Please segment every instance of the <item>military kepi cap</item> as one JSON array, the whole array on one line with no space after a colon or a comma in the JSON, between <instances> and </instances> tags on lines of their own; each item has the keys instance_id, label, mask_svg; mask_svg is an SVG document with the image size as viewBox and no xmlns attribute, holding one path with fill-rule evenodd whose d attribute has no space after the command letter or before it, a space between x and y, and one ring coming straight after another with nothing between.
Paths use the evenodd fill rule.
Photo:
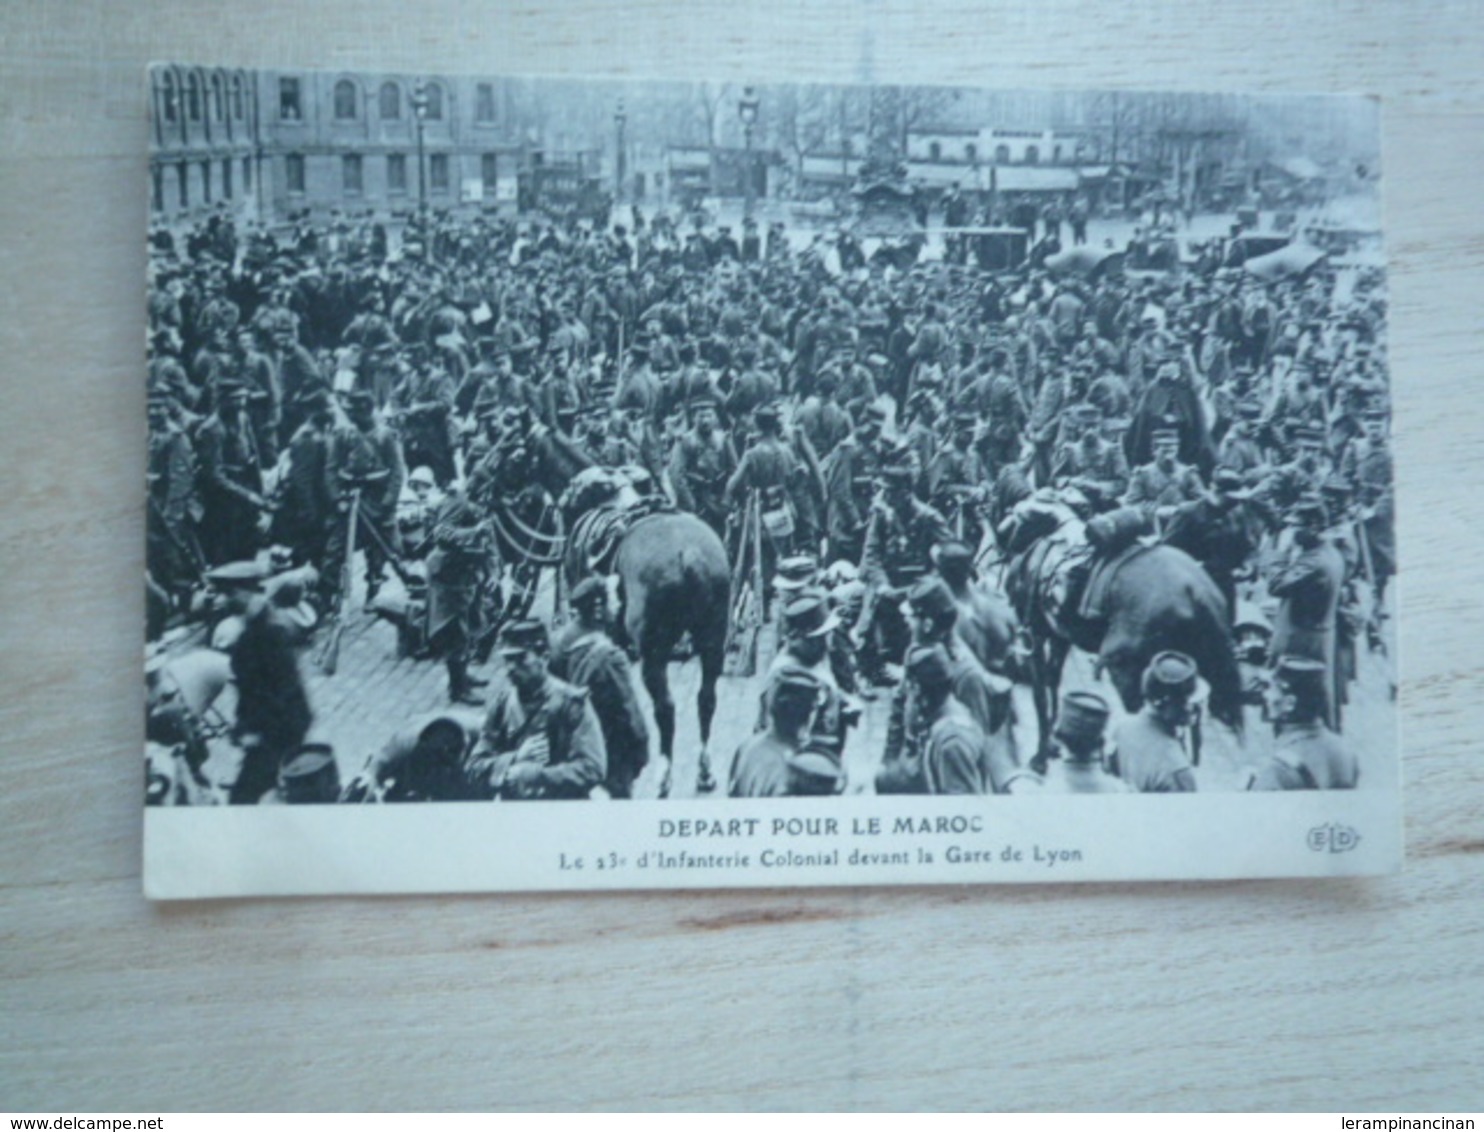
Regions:
<instances>
[{"instance_id":1,"label":"military kepi cap","mask_svg":"<svg viewBox=\"0 0 1484 1132\"><path fill-rule=\"evenodd\" d=\"M1145 697L1152 698L1188 697L1196 692L1198 670L1194 660L1184 653L1171 650L1156 654L1146 670L1143 683Z\"/></svg>"},{"instance_id":2,"label":"military kepi cap","mask_svg":"<svg viewBox=\"0 0 1484 1132\"><path fill-rule=\"evenodd\" d=\"M541 621L534 619L524 619L511 622L502 629L499 638L499 645L502 655L514 654L529 651L545 651L550 643L545 625Z\"/></svg>"},{"instance_id":3,"label":"military kepi cap","mask_svg":"<svg viewBox=\"0 0 1484 1132\"><path fill-rule=\"evenodd\" d=\"M1078 745L1089 745L1102 737L1110 716L1109 702L1102 696L1088 691L1070 691L1063 695L1054 730L1056 738Z\"/></svg>"},{"instance_id":4,"label":"military kepi cap","mask_svg":"<svg viewBox=\"0 0 1484 1132\"><path fill-rule=\"evenodd\" d=\"M266 575L265 570L254 560L244 560L225 564L208 572L206 578L209 583L220 589L243 588L255 589L260 587Z\"/></svg>"}]
</instances>

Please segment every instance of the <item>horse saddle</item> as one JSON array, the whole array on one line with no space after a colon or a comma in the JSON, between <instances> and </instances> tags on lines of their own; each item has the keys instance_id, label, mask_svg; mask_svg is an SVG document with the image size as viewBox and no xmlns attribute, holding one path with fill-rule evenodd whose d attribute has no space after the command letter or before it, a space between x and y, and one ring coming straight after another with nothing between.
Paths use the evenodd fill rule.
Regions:
<instances>
[{"instance_id":1,"label":"horse saddle","mask_svg":"<svg viewBox=\"0 0 1484 1132\"><path fill-rule=\"evenodd\" d=\"M606 574L611 572L618 545L632 524L634 517L629 511L608 507L601 507L584 514L574 527L571 537L573 546L588 574Z\"/></svg>"},{"instance_id":2,"label":"horse saddle","mask_svg":"<svg viewBox=\"0 0 1484 1132\"><path fill-rule=\"evenodd\" d=\"M1152 547L1141 542L1134 542L1112 555L1102 555L1090 554L1085 565L1085 579L1077 606L1077 614L1086 621L1101 621L1107 614L1107 601L1113 582L1124 565L1135 558L1147 552Z\"/></svg>"}]
</instances>

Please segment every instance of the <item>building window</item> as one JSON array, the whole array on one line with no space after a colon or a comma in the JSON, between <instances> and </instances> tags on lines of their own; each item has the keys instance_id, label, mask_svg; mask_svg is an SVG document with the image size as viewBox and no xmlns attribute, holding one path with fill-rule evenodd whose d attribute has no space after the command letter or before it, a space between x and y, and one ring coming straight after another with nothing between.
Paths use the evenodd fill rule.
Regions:
<instances>
[{"instance_id":1,"label":"building window","mask_svg":"<svg viewBox=\"0 0 1484 1132\"><path fill-rule=\"evenodd\" d=\"M233 77L231 98L232 102L232 117L240 121L244 116L244 103L243 80L241 74Z\"/></svg>"},{"instance_id":2,"label":"building window","mask_svg":"<svg viewBox=\"0 0 1484 1132\"><path fill-rule=\"evenodd\" d=\"M1038 163L1039 159L1039 149L1034 144L1026 147L1024 158L1024 163L1028 165L1034 165Z\"/></svg>"},{"instance_id":3,"label":"building window","mask_svg":"<svg viewBox=\"0 0 1484 1132\"><path fill-rule=\"evenodd\" d=\"M163 79L162 88L163 112L165 120L169 122L177 122L178 114L178 93L174 74L166 72Z\"/></svg>"},{"instance_id":4,"label":"building window","mask_svg":"<svg viewBox=\"0 0 1484 1132\"><path fill-rule=\"evenodd\" d=\"M213 200L212 190L211 161L201 161L200 167L202 186L202 198L204 202L209 203Z\"/></svg>"},{"instance_id":5,"label":"building window","mask_svg":"<svg viewBox=\"0 0 1484 1132\"><path fill-rule=\"evenodd\" d=\"M387 185L389 193L407 193L407 162L405 154L388 154L387 159Z\"/></svg>"},{"instance_id":6,"label":"building window","mask_svg":"<svg viewBox=\"0 0 1484 1132\"><path fill-rule=\"evenodd\" d=\"M443 92L441 86L436 83L428 83L425 89L426 101L426 118L430 120L442 120L444 111L443 106Z\"/></svg>"},{"instance_id":7,"label":"building window","mask_svg":"<svg viewBox=\"0 0 1484 1132\"><path fill-rule=\"evenodd\" d=\"M288 154L285 158L285 176L288 193L302 194L305 190L305 173L304 156L297 154Z\"/></svg>"},{"instance_id":8,"label":"building window","mask_svg":"<svg viewBox=\"0 0 1484 1132\"><path fill-rule=\"evenodd\" d=\"M251 159L244 157L242 161L242 181L244 193L250 193L252 190L252 168Z\"/></svg>"},{"instance_id":9,"label":"building window","mask_svg":"<svg viewBox=\"0 0 1484 1132\"><path fill-rule=\"evenodd\" d=\"M163 168L157 165L151 169L151 206L153 211L160 212L164 210L164 187Z\"/></svg>"},{"instance_id":10,"label":"building window","mask_svg":"<svg viewBox=\"0 0 1484 1132\"><path fill-rule=\"evenodd\" d=\"M299 78L280 78L279 82L280 102L280 118L289 121L302 121L301 86Z\"/></svg>"},{"instance_id":11,"label":"building window","mask_svg":"<svg viewBox=\"0 0 1484 1132\"><path fill-rule=\"evenodd\" d=\"M201 90L198 76L193 72L187 76L186 89L187 115L191 121L199 121L201 117Z\"/></svg>"},{"instance_id":12,"label":"building window","mask_svg":"<svg viewBox=\"0 0 1484 1132\"><path fill-rule=\"evenodd\" d=\"M998 164L1007 164L1010 160L1010 150L1008 145L1001 144L996 147L994 153L995 162Z\"/></svg>"},{"instance_id":13,"label":"building window","mask_svg":"<svg viewBox=\"0 0 1484 1132\"><path fill-rule=\"evenodd\" d=\"M222 194L224 199L230 200L233 196L233 176L232 159L227 158L222 160Z\"/></svg>"},{"instance_id":14,"label":"building window","mask_svg":"<svg viewBox=\"0 0 1484 1132\"><path fill-rule=\"evenodd\" d=\"M222 76L218 74L211 77L212 115L213 120L224 121L226 109Z\"/></svg>"},{"instance_id":15,"label":"building window","mask_svg":"<svg viewBox=\"0 0 1484 1132\"><path fill-rule=\"evenodd\" d=\"M357 94L355 84L348 80L340 80L335 84L333 97L334 103L334 116L336 120L354 120L357 116Z\"/></svg>"},{"instance_id":16,"label":"building window","mask_svg":"<svg viewBox=\"0 0 1484 1132\"><path fill-rule=\"evenodd\" d=\"M436 192L447 192L449 188L449 158L447 154L432 154L429 158L429 179L432 190Z\"/></svg>"},{"instance_id":17,"label":"building window","mask_svg":"<svg viewBox=\"0 0 1484 1132\"><path fill-rule=\"evenodd\" d=\"M1063 152L1061 145L1054 145L1052 152L1052 162L1056 163L1061 161Z\"/></svg>"},{"instance_id":18,"label":"building window","mask_svg":"<svg viewBox=\"0 0 1484 1132\"><path fill-rule=\"evenodd\" d=\"M357 154L347 154L342 157L342 184L345 194L359 195L362 191L363 184L362 169L362 157Z\"/></svg>"},{"instance_id":19,"label":"building window","mask_svg":"<svg viewBox=\"0 0 1484 1132\"><path fill-rule=\"evenodd\" d=\"M965 147L964 154L965 161L972 164L978 161L978 153L976 145L972 143L968 143Z\"/></svg>"},{"instance_id":20,"label":"building window","mask_svg":"<svg viewBox=\"0 0 1484 1132\"><path fill-rule=\"evenodd\" d=\"M179 205L182 209L190 207L189 179L189 167L183 163L176 167L178 188Z\"/></svg>"},{"instance_id":21,"label":"building window","mask_svg":"<svg viewBox=\"0 0 1484 1132\"><path fill-rule=\"evenodd\" d=\"M379 96L379 109L380 117L385 120L395 120L401 117L401 94L399 86L395 82L387 81L380 87Z\"/></svg>"},{"instance_id":22,"label":"building window","mask_svg":"<svg viewBox=\"0 0 1484 1132\"><path fill-rule=\"evenodd\" d=\"M929 145L929 159L935 162L940 160L942 156L942 149L941 144L937 141L932 141Z\"/></svg>"},{"instance_id":23,"label":"building window","mask_svg":"<svg viewBox=\"0 0 1484 1132\"><path fill-rule=\"evenodd\" d=\"M487 198L493 197L498 179L498 155L494 153L484 153L481 158L481 176Z\"/></svg>"},{"instance_id":24,"label":"building window","mask_svg":"<svg viewBox=\"0 0 1484 1132\"><path fill-rule=\"evenodd\" d=\"M479 83L476 89L476 121L483 123L493 123L496 117L495 110L494 88L492 83Z\"/></svg>"}]
</instances>

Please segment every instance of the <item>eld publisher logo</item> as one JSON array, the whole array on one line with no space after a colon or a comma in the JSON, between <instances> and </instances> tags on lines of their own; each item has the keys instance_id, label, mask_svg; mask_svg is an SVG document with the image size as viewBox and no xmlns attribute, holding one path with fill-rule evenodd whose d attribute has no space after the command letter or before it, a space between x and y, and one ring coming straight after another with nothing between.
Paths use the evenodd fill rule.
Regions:
<instances>
[{"instance_id":1,"label":"eld publisher logo","mask_svg":"<svg viewBox=\"0 0 1484 1132\"><path fill-rule=\"evenodd\" d=\"M1318 852L1342 853L1355 849L1361 839L1359 832L1348 826L1335 823L1328 823L1311 828L1307 836L1308 846L1311 851Z\"/></svg>"}]
</instances>

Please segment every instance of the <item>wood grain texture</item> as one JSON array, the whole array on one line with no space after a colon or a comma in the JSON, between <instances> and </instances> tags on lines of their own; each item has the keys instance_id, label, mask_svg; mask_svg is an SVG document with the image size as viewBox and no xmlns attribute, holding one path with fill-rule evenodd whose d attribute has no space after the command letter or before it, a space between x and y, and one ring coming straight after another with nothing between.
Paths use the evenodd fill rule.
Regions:
<instances>
[{"instance_id":1,"label":"wood grain texture","mask_svg":"<svg viewBox=\"0 0 1484 1132\"><path fill-rule=\"evenodd\" d=\"M1015 7L936 2L445 2L201 3L11 0L0 8L0 349L4 370L0 688L7 787L0 802L0 1104L40 1110L555 1107L1474 1108L1484 1105L1484 836L1480 763L1484 425L1478 405L1484 224L1477 202L1484 161L1484 23L1474 2L1043 3ZM144 412L141 370L146 148L143 66L154 59L316 67L978 83L982 85L1375 92L1386 98L1386 214L1392 260L1408 869L1380 881L244 902L153 908L140 897L139 731Z\"/></svg>"}]
</instances>

